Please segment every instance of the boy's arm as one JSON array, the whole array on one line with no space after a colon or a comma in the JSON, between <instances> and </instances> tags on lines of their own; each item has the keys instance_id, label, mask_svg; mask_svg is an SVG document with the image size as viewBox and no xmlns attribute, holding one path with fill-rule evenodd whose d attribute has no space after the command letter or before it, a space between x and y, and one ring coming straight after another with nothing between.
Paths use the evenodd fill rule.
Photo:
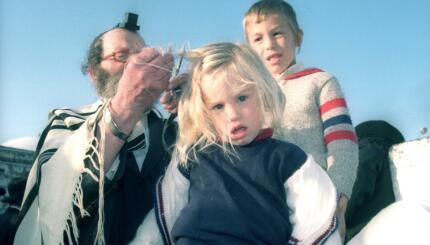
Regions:
<instances>
[{"instance_id":1,"label":"boy's arm","mask_svg":"<svg viewBox=\"0 0 430 245\"><path fill-rule=\"evenodd\" d=\"M358 148L357 139L344 96L340 86L336 78L331 77L322 85L318 99L319 100L321 120L323 124L323 130L324 140L327 150L327 172L336 187L337 191L345 195L348 200L351 195L353 184L356 178L356 174L358 163Z\"/></svg>"},{"instance_id":2,"label":"boy's arm","mask_svg":"<svg viewBox=\"0 0 430 245\"><path fill-rule=\"evenodd\" d=\"M335 187L326 173L314 160L313 157L309 155L307 160L300 169L295 172L284 184L287 198L287 205L292 211L290 217L290 221L293 228L291 240L301 244L310 244L319 241L324 241L328 244L341 244L340 237L338 233L337 226L336 210L337 204L337 195Z\"/></svg>"},{"instance_id":3,"label":"boy's arm","mask_svg":"<svg viewBox=\"0 0 430 245\"><path fill-rule=\"evenodd\" d=\"M321 119L323 123L324 136L324 140L327 150L327 171L337 189L340 196L338 203L337 213L339 220L339 231L342 238L345 236L346 229L345 218L345 214L349 199L351 195L353 185L355 181L358 164L358 149L357 138L342 90L336 78L332 77L324 83L321 89L319 98Z\"/></svg>"},{"instance_id":4,"label":"boy's arm","mask_svg":"<svg viewBox=\"0 0 430 245\"><path fill-rule=\"evenodd\" d=\"M347 207L349 200L345 195L341 194L340 194L336 211L337 216L339 224L338 227L339 232L342 242L345 238L346 232L346 218L345 216Z\"/></svg>"}]
</instances>

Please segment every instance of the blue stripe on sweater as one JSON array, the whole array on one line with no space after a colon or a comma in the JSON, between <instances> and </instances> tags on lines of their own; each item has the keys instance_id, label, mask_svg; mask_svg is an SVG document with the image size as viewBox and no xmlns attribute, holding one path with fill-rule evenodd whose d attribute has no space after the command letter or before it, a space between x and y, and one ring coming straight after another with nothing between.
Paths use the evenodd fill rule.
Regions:
<instances>
[{"instance_id":1,"label":"blue stripe on sweater","mask_svg":"<svg viewBox=\"0 0 430 245\"><path fill-rule=\"evenodd\" d=\"M351 124L352 126L352 122L349 116L347 115L340 115L335 117L334 117L327 120L323 122L323 128L325 131L328 127L340 124L345 124L343 123Z\"/></svg>"}]
</instances>

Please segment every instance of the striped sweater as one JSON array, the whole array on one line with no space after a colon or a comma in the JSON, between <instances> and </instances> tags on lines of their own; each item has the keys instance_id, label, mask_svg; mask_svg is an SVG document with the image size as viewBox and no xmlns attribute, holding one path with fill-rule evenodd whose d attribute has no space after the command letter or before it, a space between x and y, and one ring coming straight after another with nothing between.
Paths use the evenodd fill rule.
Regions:
<instances>
[{"instance_id":1,"label":"striped sweater","mask_svg":"<svg viewBox=\"0 0 430 245\"><path fill-rule=\"evenodd\" d=\"M306 69L300 64L296 64L289 68L278 80L286 97L286 105L283 124L285 131L285 140L296 144L307 152L314 156L315 160L326 170L334 183L338 191L350 197L352 191L352 187L356 177L356 171L358 164L358 151L357 138L353 127L342 91L336 78L329 74L319 69Z\"/></svg>"}]
</instances>

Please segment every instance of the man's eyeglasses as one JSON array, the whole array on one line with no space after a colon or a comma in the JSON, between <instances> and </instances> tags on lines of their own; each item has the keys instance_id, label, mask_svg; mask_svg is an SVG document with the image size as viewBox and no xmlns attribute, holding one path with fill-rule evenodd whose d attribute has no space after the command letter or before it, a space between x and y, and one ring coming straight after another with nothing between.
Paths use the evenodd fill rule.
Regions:
<instances>
[{"instance_id":1,"label":"man's eyeglasses","mask_svg":"<svg viewBox=\"0 0 430 245\"><path fill-rule=\"evenodd\" d=\"M118 62L122 63L126 63L129 57L138 52L120 51L118 52L114 52L111 54L104 57L102 57L102 61L110 59L115 61Z\"/></svg>"}]
</instances>

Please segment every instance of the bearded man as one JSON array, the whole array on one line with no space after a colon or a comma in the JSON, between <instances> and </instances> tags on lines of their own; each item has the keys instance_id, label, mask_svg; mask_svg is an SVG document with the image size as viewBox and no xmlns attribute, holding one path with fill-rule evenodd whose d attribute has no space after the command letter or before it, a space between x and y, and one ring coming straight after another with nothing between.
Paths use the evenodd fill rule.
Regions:
<instances>
[{"instance_id":1,"label":"bearded man","mask_svg":"<svg viewBox=\"0 0 430 245\"><path fill-rule=\"evenodd\" d=\"M36 151L36 158L28 179L20 216L15 237L14 244L92 244L126 244L133 238L138 226L152 206L155 183L171 159L162 142L173 142L176 133L174 128L166 127L164 118L152 105L168 86L173 62L172 54L161 54L153 48L145 48L145 42L137 32L137 14L134 21L123 23L97 36L90 46L83 70L90 75L100 99L97 103L76 109L57 109L52 111L48 125L42 133Z\"/></svg>"}]
</instances>

